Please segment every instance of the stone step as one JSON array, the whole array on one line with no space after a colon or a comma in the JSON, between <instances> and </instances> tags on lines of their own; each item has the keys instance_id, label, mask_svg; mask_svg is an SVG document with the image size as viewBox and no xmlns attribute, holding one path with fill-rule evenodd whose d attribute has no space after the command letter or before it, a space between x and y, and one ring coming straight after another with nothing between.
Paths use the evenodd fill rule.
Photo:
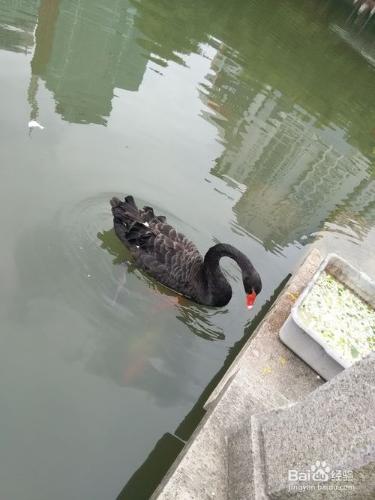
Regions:
<instances>
[{"instance_id":1,"label":"stone step","mask_svg":"<svg viewBox=\"0 0 375 500\"><path fill-rule=\"evenodd\" d=\"M362 500L375 498L375 352L366 358L356 363L313 392L303 400L287 408L277 409L261 414L253 416L251 423L252 432L251 445L258 440L258 450L252 450L254 468L255 498L268 498L287 499L295 496L300 488L309 488L303 491L303 498L307 500L353 498ZM257 427L257 437L253 429Z\"/></svg>"},{"instance_id":2,"label":"stone step","mask_svg":"<svg viewBox=\"0 0 375 500\"><path fill-rule=\"evenodd\" d=\"M307 500L353 498L360 500L375 499L375 352L341 373L299 402L282 407L253 412L249 418L243 420L243 427L228 436L227 450L228 456L228 499L244 500L287 499L294 497L299 491L303 491L303 498ZM261 410L262 404L256 399L257 410Z\"/></svg>"},{"instance_id":3,"label":"stone step","mask_svg":"<svg viewBox=\"0 0 375 500\"><path fill-rule=\"evenodd\" d=\"M252 442L251 431L251 426L246 424L246 427L232 434L228 439L228 489L227 498L232 498L238 500L246 500L254 498L255 485L254 484L254 468Z\"/></svg>"},{"instance_id":4,"label":"stone step","mask_svg":"<svg viewBox=\"0 0 375 500\"><path fill-rule=\"evenodd\" d=\"M228 466L227 499L246 500L255 498L258 464L260 460L258 456L258 439L254 439L254 432L252 424L254 416L261 414L278 407L289 407L291 402L277 392L270 393L259 378L251 375L248 367L244 366L239 369L235 378L227 388L225 393L217 407L217 411L224 413L224 408L232 408L232 419L228 418L224 431L227 437L227 460ZM241 422L240 429L236 423Z\"/></svg>"}]
</instances>

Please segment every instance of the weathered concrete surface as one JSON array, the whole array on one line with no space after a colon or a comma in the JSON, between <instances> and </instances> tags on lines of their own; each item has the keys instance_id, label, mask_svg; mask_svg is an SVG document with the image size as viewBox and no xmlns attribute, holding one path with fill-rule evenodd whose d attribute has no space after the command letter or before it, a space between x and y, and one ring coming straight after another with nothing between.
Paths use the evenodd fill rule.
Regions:
<instances>
[{"instance_id":1,"label":"weathered concrete surface","mask_svg":"<svg viewBox=\"0 0 375 500\"><path fill-rule=\"evenodd\" d=\"M240 498L248 499L251 494L252 471L251 464L244 460L243 449L234 443L241 443L246 447L241 434L244 430L244 423L250 421L252 415L290 404L303 398L323 382L310 368L283 345L278 337L279 330L289 314L292 305L319 266L322 258L318 250L313 250L292 278L250 340L244 347L222 381L215 390L206 404L208 412L169 472L155 492L152 498L162 500L192 500ZM232 473L228 474L228 462L230 456ZM229 491L236 488L234 497Z\"/></svg>"},{"instance_id":2,"label":"weathered concrete surface","mask_svg":"<svg viewBox=\"0 0 375 500\"><path fill-rule=\"evenodd\" d=\"M228 468L228 478L227 491L230 492L231 498L238 499L252 499L255 495L254 472L253 448L252 443L251 425L245 423L244 428L228 436L228 464L231 464Z\"/></svg>"},{"instance_id":3,"label":"weathered concrete surface","mask_svg":"<svg viewBox=\"0 0 375 500\"><path fill-rule=\"evenodd\" d=\"M258 421L264 488L267 498L276 499L286 499L295 497L297 490L290 490L291 485L307 486L311 485L311 490L303 492L303 499L310 500L323 498L342 499L348 494L350 498L367 499L375 499L375 352L341 373L298 403L286 409L273 410L269 413L253 417ZM301 472L312 470L317 462L326 462L328 475L323 473L324 481L319 481L314 479L291 482L288 476L288 470L292 469ZM330 475L332 470L339 471L352 471L354 480L331 480ZM333 487L349 487L347 491Z\"/></svg>"}]
</instances>

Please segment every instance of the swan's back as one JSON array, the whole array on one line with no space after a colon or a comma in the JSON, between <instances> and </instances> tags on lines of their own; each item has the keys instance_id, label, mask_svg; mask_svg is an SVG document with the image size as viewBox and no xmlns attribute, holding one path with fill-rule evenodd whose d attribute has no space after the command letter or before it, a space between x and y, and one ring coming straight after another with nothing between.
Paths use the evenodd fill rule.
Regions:
<instances>
[{"instance_id":1,"label":"swan's back","mask_svg":"<svg viewBox=\"0 0 375 500\"><path fill-rule=\"evenodd\" d=\"M200 278L200 273L203 263L202 257L195 245L184 235L178 232L169 224L164 216L156 216L152 208L147 206L139 210L132 196L127 196L123 202L116 198L111 199L112 212L114 217L114 228L118 237L130 251L138 266L163 284L188 297L195 298L197 290L201 285Z\"/></svg>"}]
</instances>

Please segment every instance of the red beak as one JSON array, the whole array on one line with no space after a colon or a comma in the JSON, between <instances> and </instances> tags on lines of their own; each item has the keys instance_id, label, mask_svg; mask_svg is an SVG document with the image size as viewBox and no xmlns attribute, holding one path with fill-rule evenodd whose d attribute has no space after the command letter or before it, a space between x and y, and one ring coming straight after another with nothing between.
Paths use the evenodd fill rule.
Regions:
<instances>
[{"instance_id":1,"label":"red beak","mask_svg":"<svg viewBox=\"0 0 375 500\"><path fill-rule=\"evenodd\" d=\"M246 299L246 304L248 309L252 309L252 308L254 305L256 298L256 294L257 293L253 292L249 294L247 294Z\"/></svg>"}]
</instances>

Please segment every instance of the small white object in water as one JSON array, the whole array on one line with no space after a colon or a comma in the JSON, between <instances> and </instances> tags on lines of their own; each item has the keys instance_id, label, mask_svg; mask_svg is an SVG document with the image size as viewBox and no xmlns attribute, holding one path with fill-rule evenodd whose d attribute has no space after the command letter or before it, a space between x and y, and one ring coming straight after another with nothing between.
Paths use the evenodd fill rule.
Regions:
<instances>
[{"instance_id":1,"label":"small white object in water","mask_svg":"<svg viewBox=\"0 0 375 500\"><path fill-rule=\"evenodd\" d=\"M137 246L136 244L136 248L139 248L138 244Z\"/></svg>"},{"instance_id":2,"label":"small white object in water","mask_svg":"<svg viewBox=\"0 0 375 500\"><path fill-rule=\"evenodd\" d=\"M38 128L42 130L44 129L44 126L43 126L36 121L35 120L31 120L30 122L29 120L28 127L31 128Z\"/></svg>"},{"instance_id":3,"label":"small white object in water","mask_svg":"<svg viewBox=\"0 0 375 500\"><path fill-rule=\"evenodd\" d=\"M91 278L91 274L88 274L87 277L90 278Z\"/></svg>"}]
</instances>

